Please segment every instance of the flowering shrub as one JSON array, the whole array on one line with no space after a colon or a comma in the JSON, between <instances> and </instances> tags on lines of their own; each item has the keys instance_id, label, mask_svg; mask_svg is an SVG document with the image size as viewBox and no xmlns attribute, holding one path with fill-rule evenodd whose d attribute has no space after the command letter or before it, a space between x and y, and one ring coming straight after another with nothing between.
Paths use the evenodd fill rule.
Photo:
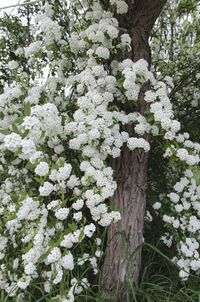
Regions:
<instances>
[{"instance_id":1,"label":"flowering shrub","mask_svg":"<svg viewBox=\"0 0 200 302\"><path fill-rule=\"evenodd\" d=\"M170 194L160 196L161 202L156 202L153 206L156 212L161 211L165 225L167 229L166 233L161 238L164 243L170 248L175 243L177 247L177 256L173 257L173 261L180 269L179 274L182 280L187 280L191 271L198 272L200 268L199 249L199 239L200 221L199 217L200 211L200 206L199 202L200 196L200 186L196 177L193 167L191 170L187 169L184 174L174 186L173 190ZM168 207L162 210L162 204Z\"/></svg>"},{"instance_id":2,"label":"flowering shrub","mask_svg":"<svg viewBox=\"0 0 200 302\"><path fill-rule=\"evenodd\" d=\"M114 193L117 186L113 175L113 171L108 162L108 156L115 158L119 156L123 145L127 143L128 149L147 153L150 149L149 136L159 136L166 141L164 157L174 156L186 165L195 165L199 163L200 144L189 142L189 134L179 135L180 123L174 119L172 107L167 92L169 88L167 83L157 81L152 72L148 70L148 64L143 59L137 62L127 59L131 46L131 38L126 34L120 34L118 22L112 11L123 14L128 10L127 4L120 0L110 0L110 10L105 11L98 1L82 1L82 8L78 0L68 3L63 2L63 8L58 8L55 1L47 1L44 13L36 17L38 39L25 48L16 50L16 54L26 58L30 66L40 65L40 71L33 81L27 85L23 77L13 83L0 97L0 104L3 115L0 121L1 134L0 139L1 168L0 207L1 220L0 251L1 264L0 269L0 288L6 292L12 301L26 299L26 292L32 284L42 284L48 297L56 301L69 302L74 301L74 297L89 287L88 274L98 274L98 260L102 253L100 236L102 228L120 220L120 211L112 208L107 201ZM180 236L176 237L178 252L186 257L177 261L181 269L180 276L185 278L185 269L188 274L188 268L196 271L199 267L198 257L197 218L191 215L188 221L165 215L163 218L177 235L189 232L185 241L179 242ZM168 195L172 203L171 209L176 211L177 217L183 210L188 210L189 199L200 190L194 186L191 172L187 178L183 189ZM140 90L147 81L150 87L145 94L144 101L150 105L145 117L136 111L128 114L121 110L121 105L130 102L136 107L140 101ZM59 17L65 10L71 18L67 29ZM186 252L188 242L192 242L193 255L198 260L194 263L187 259L192 256ZM120 127L127 124L132 125L135 133L132 137ZM50 71L44 82L42 72L45 65ZM191 210L199 214L196 196ZM180 198L187 206L178 204ZM12 68L17 70L18 66L12 63Z\"/></svg>"}]
</instances>

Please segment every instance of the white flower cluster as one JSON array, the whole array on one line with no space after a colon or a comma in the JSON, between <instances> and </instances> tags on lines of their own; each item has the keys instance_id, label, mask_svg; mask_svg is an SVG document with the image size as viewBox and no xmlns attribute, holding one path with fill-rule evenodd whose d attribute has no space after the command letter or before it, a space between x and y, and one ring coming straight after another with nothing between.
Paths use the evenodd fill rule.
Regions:
<instances>
[{"instance_id":1,"label":"white flower cluster","mask_svg":"<svg viewBox=\"0 0 200 302\"><path fill-rule=\"evenodd\" d=\"M104 128L98 131L98 123L106 122L113 127L113 118L109 116L109 110L103 118L96 122L96 130L90 122L87 133L89 140L74 133L74 137L69 141L70 149L80 151L84 145L83 155L79 157L81 161L80 167L76 158L70 158L71 164L69 164L65 153L69 135L71 136L69 118L65 113L60 113L51 97L58 91L54 83L58 83L56 76L47 79L46 86L50 93L45 93L46 100L40 103L41 92L46 91L44 87L30 87L24 96L20 87L7 89L2 96L2 109L8 108L1 122L0 151L4 176L1 181L0 192L0 212L4 229L1 237L1 259L3 263L0 269L0 288L5 291L11 297L25 297L24 290L38 277L44 285L44 290L49 293L53 291L53 287L63 282L64 274L70 276L68 284L68 292L65 297L57 297L63 301L74 301L74 295L79 294L90 285L86 278L76 279L75 271L76 259L76 245L82 242L84 247L84 237L93 240L97 247L94 252L90 251L87 258L79 256L79 260L91 267L96 275L98 271L97 259L102 254L98 247L100 242L95 240L96 227L92 220L102 226L106 226L120 219L120 214L115 211L111 211L105 202L114 192L116 185L113 179L113 171L105 162L108 152L104 154L104 149L99 150L97 145ZM41 48L59 42L61 37L59 28L55 21L51 20L51 11L46 9L46 13L36 19L43 33L42 40L33 43L25 49L25 57L37 55ZM101 116L107 104L113 101L113 94L115 90L115 78L109 75L104 83L100 84L100 93L96 90L92 97L91 89L87 92L93 99L98 108L94 120ZM113 39L118 37L117 22L114 18L110 21L105 18L101 26L106 23L111 23L107 31ZM97 58L105 60L109 57L109 50L101 44L95 50ZM94 77L104 78L105 71L103 66L96 64L94 68ZM114 148L113 155L118 156L123 142L117 141L115 147L113 139L110 144ZM6 255L10 249L20 251L13 254L13 263L11 257L7 264ZM86 224L85 210L86 206L90 209L91 219ZM117 125L111 132L111 137L118 134L119 129ZM60 63L60 59L50 64L52 70ZM84 107L84 99L80 96L77 103ZM74 112L73 123L75 123L79 113ZM112 49L111 40L105 37L109 43ZM24 117L19 117L24 109ZM13 100L18 105L13 107ZM58 103L62 103L62 97ZM74 252L69 251L73 247ZM82 96L88 98L87 94ZM9 121L13 122L11 127ZM79 130L83 132L80 125ZM88 113L88 123L90 117ZM115 28L112 23L116 24ZM77 91L81 89L77 87Z\"/></svg>"},{"instance_id":2,"label":"white flower cluster","mask_svg":"<svg viewBox=\"0 0 200 302\"><path fill-rule=\"evenodd\" d=\"M142 138L129 138L127 144L130 150L134 150L138 148L140 148L144 149L145 152L148 152L150 150L150 146L148 142Z\"/></svg>"},{"instance_id":3,"label":"white flower cluster","mask_svg":"<svg viewBox=\"0 0 200 302\"><path fill-rule=\"evenodd\" d=\"M170 247L172 243L176 244L177 250L177 256L173 259L180 269L179 274L182 280L187 280L191 271L196 272L200 272L200 246L199 242L200 220L200 187L197 183L193 174L191 170L186 170L183 177L176 183L174 187L174 191L168 194L168 196L170 203L170 209L169 213L163 215L163 220L168 227L168 230L171 229L171 235L167 234L162 237L163 242ZM170 243L168 242L170 237Z\"/></svg>"},{"instance_id":4,"label":"white flower cluster","mask_svg":"<svg viewBox=\"0 0 200 302\"><path fill-rule=\"evenodd\" d=\"M119 14L123 14L127 13L128 10L128 6L126 2L121 0L110 0L111 5L116 5L118 15Z\"/></svg>"},{"instance_id":5,"label":"white flower cluster","mask_svg":"<svg viewBox=\"0 0 200 302\"><path fill-rule=\"evenodd\" d=\"M148 82L151 83L151 90L147 91L144 98L146 102L150 103L150 113L151 119L153 114L153 122L148 122L144 117L138 116L136 119L135 115L132 120L136 125L134 129L138 135L143 135L146 133L150 133L157 137L159 133L163 135L164 139L170 142L171 146L167 148L164 154L164 157L170 157L174 155L186 163L191 166L196 165L200 162L199 152L200 154L200 144L194 143L189 139L189 133L178 134L180 127L180 123L174 119L174 115L171 103L167 93L167 87L165 83L157 81L149 70L147 64L143 59L135 63L128 59L119 64L119 71L121 71L124 78L123 87L125 91L126 98L130 101L137 102L139 95L142 83Z\"/></svg>"},{"instance_id":6,"label":"white flower cluster","mask_svg":"<svg viewBox=\"0 0 200 302\"><path fill-rule=\"evenodd\" d=\"M43 37L42 39L45 46L48 46L54 43L55 42L60 43L62 38L61 29L58 23L51 19L53 18L54 12L51 7L47 1L45 8L45 13L37 16L35 19L35 22L39 24L39 28L43 35ZM34 48L34 50L35 50L39 48L37 44L34 44L34 47L33 47L33 43L31 46ZM32 55L34 51L32 50L31 53ZM34 43L39 43L40 42L36 42ZM29 47L30 50L30 45Z\"/></svg>"},{"instance_id":7,"label":"white flower cluster","mask_svg":"<svg viewBox=\"0 0 200 302\"><path fill-rule=\"evenodd\" d=\"M20 101L21 99L24 95L24 93L20 84L15 84L15 86L6 88L3 94L0 95L0 112L4 115L3 119L0 119L0 127L4 129L4 128L8 128L16 118L20 114L22 110L22 106Z\"/></svg>"},{"instance_id":8,"label":"white flower cluster","mask_svg":"<svg viewBox=\"0 0 200 302\"><path fill-rule=\"evenodd\" d=\"M34 55L40 51L42 46L42 42L41 41L37 41L32 43L27 47L25 49L25 57L27 57L27 58L32 55Z\"/></svg>"}]
</instances>

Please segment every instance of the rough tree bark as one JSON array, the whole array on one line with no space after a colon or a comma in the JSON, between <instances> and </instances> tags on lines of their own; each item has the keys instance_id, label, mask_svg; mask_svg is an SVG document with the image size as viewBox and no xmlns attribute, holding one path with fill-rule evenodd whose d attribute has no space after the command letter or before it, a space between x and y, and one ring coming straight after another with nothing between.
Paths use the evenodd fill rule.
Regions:
<instances>
[{"instance_id":1,"label":"rough tree bark","mask_svg":"<svg viewBox=\"0 0 200 302\"><path fill-rule=\"evenodd\" d=\"M122 218L120 222L109 227L106 254L101 274L100 284L103 291L114 292L124 301L123 292L126 282L130 282L136 286L138 285L141 266L141 249L137 248L142 245L143 235L143 227L146 204L147 176L148 158L148 154L144 153L140 155L136 152L130 151L124 146L120 158L112 160L112 165L116 174L118 187L111 202L121 209ZM132 38L133 48L132 57L134 61L143 58L148 61L149 65L151 64L151 58L149 44L149 34L155 22L167 0L128 0L129 10L126 16L117 16L121 28L130 34ZM140 104L138 111L143 114L144 113L146 104L143 100L144 90L140 95ZM129 125L126 130L133 135L133 129ZM131 104L124 109L128 112L131 110ZM109 5L109 0L103 0L105 5Z\"/></svg>"}]
</instances>

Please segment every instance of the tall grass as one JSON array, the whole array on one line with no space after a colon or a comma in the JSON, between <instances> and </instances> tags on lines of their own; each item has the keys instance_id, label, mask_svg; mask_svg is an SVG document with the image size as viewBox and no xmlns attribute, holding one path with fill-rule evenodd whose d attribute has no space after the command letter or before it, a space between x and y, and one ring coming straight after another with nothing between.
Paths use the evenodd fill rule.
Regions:
<instances>
[{"instance_id":1,"label":"tall grass","mask_svg":"<svg viewBox=\"0 0 200 302\"><path fill-rule=\"evenodd\" d=\"M178 275L178 269L164 253L159 248L149 244L144 244L143 249L143 264L140 283L137 289L133 287L131 280L127 281L125 291L125 296L123 301L119 301L116 297L108 293L95 293L97 288L76 299L76 302L200 302L200 277L196 276L191 276L187 282L181 282L181 281Z\"/></svg>"}]
</instances>

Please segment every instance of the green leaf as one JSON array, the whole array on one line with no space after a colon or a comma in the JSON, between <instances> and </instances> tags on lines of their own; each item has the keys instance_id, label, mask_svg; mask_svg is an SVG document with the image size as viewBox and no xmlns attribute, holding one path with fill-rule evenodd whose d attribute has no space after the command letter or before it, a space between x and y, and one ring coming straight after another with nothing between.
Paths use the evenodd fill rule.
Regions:
<instances>
[{"instance_id":1,"label":"green leaf","mask_svg":"<svg viewBox=\"0 0 200 302\"><path fill-rule=\"evenodd\" d=\"M198 166L193 167L191 168L194 178L196 181L197 185L200 185L200 167Z\"/></svg>"},{"instance_id":2,"label":"green leaf","mask_svg":"<svg viewBox=\"0 0 200 302\"><path fill-rule=\"evenodd\" d=\"M77 225L74 223L70 224L69 225L69 229L74 232L77 230Z\"/></svg>"},{"instance_id":3,"label":"green leaf","mask_svg":"<svg viewBox=\"0 0 200 302\"><path fill-rule=\"evenodd\" d=\"M85 235L83 230L82 229L78 238L79 242L80 241L84 238Z\"/></svg>"},{"instance_id":4,"label":"green leaf","mask_svg":"<svg viewBox=\"0 0 200 302\"><path fill-rule=\"evenodd\" d=\"M37 180L35 181L41 185L45 184L44 183L44 179L43 179L40 177L34 177L35 180Z\"/></svg>"},{"instance_id":5,"label":"green leaf","mask_svg":"<svg viewBox=\"0 0 200 302\"><path fill-rule=\"evenodd\" d=\"M10 197L13 202L16 203L18 202L19 198L19 196L13 193L10 193Z\"/></svg>"},{"instance_id":6,"label":"green leaf","mask_svg":"<svg viewBox=\"0 0 200 302\"><path fill-rule=\"evenodd\" d=\"M5 117L4 116L3 112L0 112L0 118L1 120Z\"/></svg>"},{"instance_id":7,"label":"green leaf","mask_svg":"<svg viewBox=\"0 0 200 302\"><path fill-rule=\"evenodd\" d=\"M41 263L46 259L50 252L51 248L49 249L48 250L48 251L39 257L38 262L39 263Z\"/></svg>"},{"instance_id":8,"label":"green leaf","mask_svg":"<svg viewBox=\"0 0 200 302\"><path fill-rule=\"evenodd\" d=\"M19 132L18 128L15 123L12 123L12 129L15 133L20 134L20 132Z\"/></svg>"},{"instance_id":9,"label":"green leaf","mask_svg":"<svg viewBox=\"0 0 200 302\"><path fill-rule=\"evenodd\" d=\"M22 124L23 123L23 119L24 118L20 117L18 118L13 122L16 124Z\"/></svg>"},{"instance_id":10,"label":"green leaf","mask_svg":"<svg viewBox=\"0 0 200 302\"><path fill-rule=\"evenodd\" d=\"M29 162L26 164L26 168L31 171L34 171L34 165Z\"/></svg>"},{"instance_id":11,"label":"green leaf","mask_svg":"<svg viewBox=\"0 0 200 302\"><path fill-rule=\"evenodd\" d=\"M24 115L26 116L30 116L31 112L31 106L30 102L27 102L24 107Z\"/></svg>"},{"instance_id":12,"label":"green leaf","mask_svg":"<svg viewBox=\"0 0 200 302\"><path fill-rule=\"evenodd\" d=\"M174 155L176 155L176 151L170 144L169 148L173 154Z\"/></svg>"},{"instance_id":13,"label":"green leaf","mask_svg":"<svg viewBox=\"0 0 200 302\"><path fill-rule=\"evenodd\" d=\"M22 251L24 254L28 252L32 247L32 243L28 243L28 245L23 248L22 247Z\"/></svg>"},{"instance_id":14,"label":"green leaf","mask_svg":"<svg viewBox=\"0 0 200 302\"><path fill-rule=\"evenodd\" d=\"M4 135L9 135L10 133L11 132L7 129L2 129L1 128L0 133Z\"/></svg>"},{"instance_id":15,"label":"green leaf","mask_svg":"<svg viewBox=\"0 0 200 302\"><path fill-rule=\"evenodd\" d=\"M28 129L26 130L25 131L22 135L21 134L22 138L28 137L26 136L29 134L29 130Z\"/></svg>"}]
</instances>

